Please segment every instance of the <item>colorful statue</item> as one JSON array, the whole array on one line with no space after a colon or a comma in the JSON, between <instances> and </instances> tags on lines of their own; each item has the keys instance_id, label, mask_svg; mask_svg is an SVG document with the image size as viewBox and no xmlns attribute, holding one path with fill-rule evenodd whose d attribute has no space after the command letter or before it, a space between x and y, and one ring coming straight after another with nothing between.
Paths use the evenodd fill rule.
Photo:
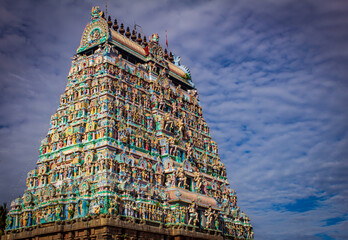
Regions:
<instances>
[{"instance_id":1,"label":"colorful statue","mask_svg":"<svg viewBox=\"0 0 348 240\"><path fill-rule=\"evenodd\" d=\"M198 213L196 208L196 203L192 202L189 208L189 218L188 225L192 225L196 226L198 222Z\"/></svg>"},{"instance_id":2,"label":"colorful statue","mask_svg":"<svg viewBox=\"0 0 348 240\"><path fill-rule=\"evenodd\" d=\"M206 218L206 228L212 228L212 226L211 226L213 222L214 213L211 206L209 206L209 208L205 211L204 215Z\"/></svg>"}]
</instances>

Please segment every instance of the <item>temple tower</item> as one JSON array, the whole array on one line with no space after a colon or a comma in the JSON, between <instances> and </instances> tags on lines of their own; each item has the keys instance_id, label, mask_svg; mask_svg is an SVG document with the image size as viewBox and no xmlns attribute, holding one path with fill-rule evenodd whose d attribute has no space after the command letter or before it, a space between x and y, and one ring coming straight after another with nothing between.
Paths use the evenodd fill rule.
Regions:
<instances>
[{"instance_id":1,"label":"temple tower","mask_svg":"<svg viewBox=\"0 0 348 240\"><path fill-rule=\"evenodd\" d=\"M189 69L180 63L180 58L160 47L158 34L153 34L147 42L144 36L123 26L118 26L117 21L106 20L98 7L93 7L90 20L83 33L81 42L73 59L65 92L61 95L59 107L52 117L47 135L42 141L36 168L28 173L26 190L23 196L14 200L7 218L6 234L2 239L222 239L253 239L253 230L248 217L238 209L236 192L229 188L224 164L220 161L217 145L212 139L206 122L203 117L197 91L194 86Z\"/></svg>"}]
</instances>

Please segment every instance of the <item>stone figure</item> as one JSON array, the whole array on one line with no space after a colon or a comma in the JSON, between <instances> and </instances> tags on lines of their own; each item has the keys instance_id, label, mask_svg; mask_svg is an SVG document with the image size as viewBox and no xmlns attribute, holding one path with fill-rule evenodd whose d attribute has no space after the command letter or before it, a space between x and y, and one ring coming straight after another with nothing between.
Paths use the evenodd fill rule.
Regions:
<instances>
[{"instance_id":1,"label":"stone figure","mask_svg":"<svg viewBox=\"0 0 348 240\"><path fill-rule=\"evenodd\" d=\"M70 203L68 207L68 219L72 219L74 217L75 213L75 209L74 204Z\"/></svg>"},{"instance_id":2,"label":"stone figure","mask_svg":"<svg viewBox=\"0 0 348 240\"><path fill-rule=\"evenodd\" d=\"M194 203L193 201L189 207L189 218L188 225L192 225L196 226L198 222L198 216L197 207L195 202Z\"/></svg>"},{"instance_id":3,"label":"stone figure","mask_svg":"<svg viewBox=\"0 0 348 240\"><path fill-rule=\"evenodd\" d=\"M211 206L209 206L209 208L205 211L204 215L206 218L206 228L212 228L212 224L214 219L214 211L213 211Z\"/></svg>"},{"instance_id":4,"label":"stone figure","mask_svg":"<svg viewBox=\"0 0 348 240\"><path fill-rule=\"evenodd\" d=\"M182 167L181 167L177 170L176 174L178 178L178 187L181 187L186 188L187 185L186 180L187 178L185 173Z\"/></svg>"}]
</instances>

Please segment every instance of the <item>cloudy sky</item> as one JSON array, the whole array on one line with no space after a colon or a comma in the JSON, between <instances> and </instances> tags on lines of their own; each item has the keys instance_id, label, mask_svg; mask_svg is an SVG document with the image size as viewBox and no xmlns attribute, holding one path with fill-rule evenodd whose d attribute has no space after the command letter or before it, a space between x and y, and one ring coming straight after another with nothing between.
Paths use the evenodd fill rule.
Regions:
<instances>
[{"instance_id":1,"label":"cloudy sky","mask_svg":"<svg viewBox=\"0 0 348 240\"><path fill-rule=\"evenodd\" d=\"M198 1L108 1L108 10L112 18L131 26L135 23L141 26L145 34L159 33L164 46L166 28L170 50L182 57L182 63L189 67L198 90L205 117L211 129L213 138L218 142L220 155L227 167L229 182L237 192L240 208L251 217L256 239L348 239L348 233L348 63L348 1L335 0L254 0ZM26 173L35 167L40 143L47 133L50 117L57 108L60 95L64 90L72 56L78 47L83 30L90 18L91 4L99 5L104 9L104 1L1 0L0 8L0 202L8 202L24 193Z\"/></svg>"}]
</instances>

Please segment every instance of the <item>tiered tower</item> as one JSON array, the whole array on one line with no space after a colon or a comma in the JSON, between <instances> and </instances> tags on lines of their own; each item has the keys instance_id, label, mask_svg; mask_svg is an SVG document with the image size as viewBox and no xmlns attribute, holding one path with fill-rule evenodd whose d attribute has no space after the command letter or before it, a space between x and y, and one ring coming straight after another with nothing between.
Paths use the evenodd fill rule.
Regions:
<instances>
[{"instance_id":1,"label":"tiered tower","mask_svg":"<svg viewBox=\"0 0 348 240\"><path fill-rule=\"evenodd\" d=\"M220 160L216 143L210 137L209 128L202 115L202 111L189 69L180 64L180 58L167 53L158 43L158 34L153 34L148 43L135 29L131 32L110 19L106 21L98 7L93 7L91 14L91 21L84 30L80 45L73 59L65 92L61 95L59 107L51 118L49 131L41 145L37 168L28 173L27 189L22 197L13 201L7 219L6 239L230 239L253 239L253 231L248 217L238 209L236 193L229 188L224 164Z\"/></svg>"}]
</instances>

